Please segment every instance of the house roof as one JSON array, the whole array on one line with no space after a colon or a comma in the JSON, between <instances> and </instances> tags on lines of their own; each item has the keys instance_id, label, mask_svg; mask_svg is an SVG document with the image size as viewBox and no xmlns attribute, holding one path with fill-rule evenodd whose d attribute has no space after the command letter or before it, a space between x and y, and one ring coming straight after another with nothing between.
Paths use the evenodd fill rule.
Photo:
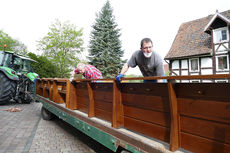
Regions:
<instances>
[{"instance_id":1,"label":"house roof","mask_svg":"<svg viewBox=\"0 0 230 153\"><path fill-rule=\"evenodd\" d=\"M219 18L224 21L229 25L230 23L230 19L229 19L221 14L217 11L210 21L206 26L204 29L205 33L206 32L210 30L209 28L212 26L213 22L217 19L215 18Z\"/></svg>"},{"instance_id":2,"label":"house roof","mask_svg":"<svg viewBox=\"0 0 230 153\"><path fill-rule=\"evenodd\" d=\"M221 17L219 18L226 20L224 21L229 21L230 19L230 10L224 12L213 14L215 15L210 15L206 17L191 21L182 24L179 29L177 34L171 47L169 51L165 57L166 60L173 59L183 58L192 56L205 55L210 54L212 50L211 41L211 35L207 33L207 32L209 28L217 17Z\"/></svg>"}]
</instances>

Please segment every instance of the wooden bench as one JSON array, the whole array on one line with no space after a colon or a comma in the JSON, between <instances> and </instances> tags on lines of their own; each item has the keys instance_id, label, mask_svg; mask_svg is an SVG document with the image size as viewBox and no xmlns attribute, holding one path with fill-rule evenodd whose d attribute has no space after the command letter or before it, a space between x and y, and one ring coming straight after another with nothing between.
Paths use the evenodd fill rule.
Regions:
<instances>
[{"instance_id":1,"label":"wooden bench","mask_svg":"<svg viewBox=\"0 0 230 153\"><path fill-rule=\"evenodd\" d=\"M230 83L177 83L174 80L187 79L211 79L222 78L229 79L230 75L224 75L189 76L158 77L138 78L125 78L122 80L149 79L166 79L168 83L118 83L113 79L109 79L105 82L95 83L90 80L75 80L71 82L67 79L43 79L37 81L37 94L44 97L48 97L53 101L57 103L65 103L67 108L74 110L78 110L88 114L88 118L95 117L111 122L112 127L117 128L125 128L142 134L148 137L154 138L170 144L170 150L175 152L179 147L196 153L203 152L211 153L220 151L224 153L230 152ZM45 91L49 91L48 96Z\"/></svg>"}]
</instances>

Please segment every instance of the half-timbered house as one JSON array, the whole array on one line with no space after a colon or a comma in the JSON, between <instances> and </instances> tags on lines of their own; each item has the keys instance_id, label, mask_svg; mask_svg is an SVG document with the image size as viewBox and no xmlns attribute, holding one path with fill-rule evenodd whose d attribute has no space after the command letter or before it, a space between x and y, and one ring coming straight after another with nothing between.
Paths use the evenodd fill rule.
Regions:
<instances>
[{"instance_id":1,"label":"half-timbered house","mask_svg":"<svg viewBox=\"0 0 230 153\"><path fill-rule=\"evenodd\" d=\"M230 74L230 43L229 39L230 31L230 10L219 13L217 10L215 14L202 18L188 22L182 24L180 27L172 45L168 53L165 57L165 61L169 64L169 69L172 75L198 75L221 74ZM189 82L209 82L212 80L189 80ZM217 81L227 82L229 80L214 80ZM188 82L188 79L183 81Z\"/></svg>"}]
</instances>

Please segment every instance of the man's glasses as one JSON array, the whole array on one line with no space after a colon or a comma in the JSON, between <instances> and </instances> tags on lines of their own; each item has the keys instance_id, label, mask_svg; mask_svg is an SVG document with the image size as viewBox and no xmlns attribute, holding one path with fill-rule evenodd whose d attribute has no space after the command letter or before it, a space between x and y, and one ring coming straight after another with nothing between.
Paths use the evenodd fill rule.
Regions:
<instances>
[{"instance_id":1,"label":"man's glasses","mask_svg":"<svg viewBox=\"0 0 230 153\"><path fill-rule=\"evenodd\" d=\"M150 49L154 46L150 46L148 47L144 47L141 49L148 50L146 49Z\"/></svg>"}]
</instances>

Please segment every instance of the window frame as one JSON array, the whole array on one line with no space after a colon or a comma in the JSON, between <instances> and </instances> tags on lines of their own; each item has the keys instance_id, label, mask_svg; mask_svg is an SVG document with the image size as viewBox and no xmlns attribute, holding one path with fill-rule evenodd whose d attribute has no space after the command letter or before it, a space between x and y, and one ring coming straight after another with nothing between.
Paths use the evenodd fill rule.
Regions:
<instances>
[{"instance_id":1,"label":"window frame","mask_svg":"<svg viewBox=\"0 0 230 153\"><path fill-rule=\"evenodd\" d=\"M193 59L189 59L189 68L190 72L199 72L199 58L191 58ZM197 60L197 70L192 70L192 62L193 60Z\"/></svg>"},{"instance_id":2,"label":"window frame","mask_svg":"<svg viewBox=\"0 0 230 153\"><path fill-rule=\"evenodd\" d=\"M213 42L215 43L219 43L228 42L229 40L229 34L228 27L221 27L223 28L214 29L213 32ZM224 30L226 30L226 37L227 39L226 40L222 40L222 32ZM218 37L221 37L221 39L218 40Z\"/></svg>"},{"instance_id":3,"label":"window frame","mask_svg":"<svg viewBox=\"0 0 230 153\"><path fill-rule=\"evenodd\" d=\"M221 56L216 56L216 70L219 71L224 71L229 70L229 59L228 55L219 55ZM219 67L219 58L221 58L222 57L226 57L227 59L226 63L227 61L226 65L227 63L227 68L221 69Z\"/></svg>"}]
</instances>

